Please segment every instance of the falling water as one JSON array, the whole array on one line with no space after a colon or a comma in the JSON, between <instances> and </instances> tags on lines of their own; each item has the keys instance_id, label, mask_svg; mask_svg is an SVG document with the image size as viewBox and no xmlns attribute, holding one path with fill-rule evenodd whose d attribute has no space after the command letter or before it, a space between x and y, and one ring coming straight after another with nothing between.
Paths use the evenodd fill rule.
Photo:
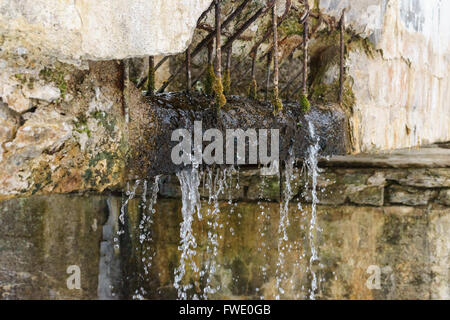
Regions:
<instances>
[{"instance_id":1,"label":"falling water","mask_svg":"<svg viewBox=\"0 0 450 320\"><path fill-rule=\"evenodd\" d=\"M266 186L266 179L265 175L262 175L262 179L259 188L259 197L260 201L258 203L259 209L261 210L258 219L261 220L259 224L259 228L258 229L261 240L261 246L257 247L259 252L263 252L264 256L265 263L260 265L260 270L265 281L267 278L267 274L268 264L266 258L267 258L267 254L265 250L262 249L266 249L266 242L265 238L267 232L265 223L269 216L268 212L271 208L269 206L265 207L263 196L264 198L264 193ZM260 298L262 300L264 299L264 295L261 295ZM261 288L256 288L256 291L259 292Z\"/></svg>"},{"instance_id":2,"label":"falling water","mask_svg":"<svg viewBox=\"0 0 450 320\"><path fill-rule=\"evenodd\" d=\"M141 202L141 208L142 214L138 228L139 228L139 242L141 246L141 250L142 256L141 261L143 265L144 274L139 274L140 280L145 281L152 264L152 254L151 247L153 239L152 233L153 217L155 213L154 207L156 203L159 190L159 183L160 177L158 174L154 180L150 197L147 205L147 180L144 180L142 197ZM132 299L142 299L146 293L145 289L141 286L135 293Z\"/></svg>"},{"instance_id":3,"label":"falling water","mask_svg":"<svg viewBox=\"0 0 450 320\"><path fill-rule=\"evenodd\" d=\"M289 245L288 241L287 228L290 224L289 219L289 203L293 195L292 186L291 184L294 171L294 167L295 159L292 155L292 150L289 156L285 163L285 168L283 173L284 179L283 193L280 205L280 217L278 231L279 235L278 246L278 258L276 272L276 285L277 293L275 298L278 300L280 299L280 295L284 294L284 290L281 285L282 281L287 279L287 275L282 269L285 265L285 254L286 250L289 250Z\"/></svg>"},{"instance_id":4,"label":"falling water","mask_svg":"<svg viewBox=\"0 0 450 320\"><path fill-rule=\"evenodd\" d=\"M185 275L187 265L190 265L192 272L198 272L199 270L193 258L196 254L197 243L192 228L193 219L196 212L199 219L201 219L201 208L199 188L200 183L200 179L198 166L193 166L192 169L185 169L177 173L181 188L182 198L182 220L180 227L180 243L179 250L181 251L180 264L175 270L174 286L177 291L179 299L187 300L187 291L193 287L192 284L183 285L182 282ZM194 295L194 299L199 298Z\"/></svg>"},{"instance_id":5,"label":"falling water","mask_svg":"<svg viewBox=\"0 0 450 320\"><path fill-rule=\"evenodd\" d=\"M318 254L316 246L316 234L318 230L317 221L317 216L316 207L318 202L317 191L317 179L319 174L318 161L318 153L320 148L319 143L320 138L316 136L314 127L312 123L308 120L308 127L310 136L314 143L308 148L308 156L305 162L308 169L308 175L311 182L311 199L312 197L311 215L309 233L309 239L311 254L309 263L309 267L312 278L310 296L311 301L315 299L315 293L318 287L318 281L314 266L315 262L318 261Z\"/></svg>"},{"instance_id":6,"label":"falling water","mask_svg":"<svg viewBox=\"0 0 450 320\"><path fill-rule=\"evenodd\" d=\"M120 222L117 233L116 232L117 237L114 237L113 242L114 240L114 246L117 250L120 246L120 242L119 237L123 234L125 233L124 227L125 225L125 209L127 208L129 201L133 199L135 197L137 189L141 181L140 180L136 180L134 185L132 189L131 190L128 182L127 185L127 190L125 195L127 196L126 200L122 203L120 210L119 220Z\"/></svg>"},{"instance_id":7,"label":"falling water","mask_svg":"<svg viewBox=\"0 0 450 320\"><path fill-rule=\"evenodd\" d=\"M220 285L213 286L213 277L216 272L218 265L217 256L218 258L218 248L219 244L218 239L218 230L221 226L219 224L219 216L220 212L219 203L219 196L224 193L228 186L227 181L228 176L232 177L231 174L231 169L225 169L223 170L217 169L214 175L212 169L208 168L206 173L207 177L205 186L209 192L208 204L212 206L212 210L209 206L207 213L208 225L209 228L208 233L208 241L206 249L206 255L207 259L205 263L205 270L200 274L207 276L203 294L203 299L208 299L208 295L216 293L220 289Z\"/></svg>"}]
</instances>

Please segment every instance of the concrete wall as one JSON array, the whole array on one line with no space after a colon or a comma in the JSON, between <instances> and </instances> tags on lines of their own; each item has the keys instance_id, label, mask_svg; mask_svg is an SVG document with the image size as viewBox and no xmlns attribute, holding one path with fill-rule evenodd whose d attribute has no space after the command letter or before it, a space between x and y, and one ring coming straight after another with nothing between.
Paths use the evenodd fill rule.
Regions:
<instances>
[{"instance_id":1,"label":"concrete wall","mask_svg":"<svg viewBox=\"0 0 450 320\"><path fill-rule=\"evenodd\" d=\"M350 28L362 36L369 38L377 51L372 57L360 49L349 52L347 63L348 74L353 78L353 89L356 99L351 124L354 137L354 152L369 152L422 145L450 140L450 77L450 21L449 17L450 5L449 1L427 0L374 0L356 1L320 0L320 8L324 12L339 18L343 8L347 9L347 22Z\"/></svg>"}]
</instances>

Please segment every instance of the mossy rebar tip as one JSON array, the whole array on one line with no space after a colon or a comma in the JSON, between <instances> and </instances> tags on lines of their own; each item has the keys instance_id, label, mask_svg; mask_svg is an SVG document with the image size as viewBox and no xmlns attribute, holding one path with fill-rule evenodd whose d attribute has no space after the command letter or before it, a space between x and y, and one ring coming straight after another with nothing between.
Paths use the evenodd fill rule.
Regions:
<instances>
[{"instance_id":1,"label":"mossy rebar tip","mask_svg":"<svg viewBox=\"0 0 450 320\"><path fill-rule=\"evenodd\" d=\"M300 101L299 101L302 112L307 113L311 110L310 102L305 94L301 94L300 97Z\"/></svg>"},{"instance_id":2,"label":"mossy rebar tip","mask_svg":"<svg viewBox=\"0 0 450 320\"><path fill-rule=\"evenodd\" d=\"M272 102L274 108L273 112L275 116L283 110L283 105L281 100L279 97L278 93L278 89L276 86L273 91Z\"/></svg>"},{"instance_id":3,"label":"mossy rebar tip","mask_svg":"<svg viewBox=\"0 0 450 320\"><path fill-rule=\"evenodd\" d=\"M225 71L223 83L224 89L224 93L226 94L230 94L231 86L231 73L230 69L226 69Z\"/></svg>"},{"instance_id":4,"label":"mossy rebar tip","mask_svg":"<svg viewBox=\"0 0 450 320\"><path fill-rule=\"evenodd\" d=\"M250 84L249 88L249 92L248 94L249 98L256 100L257 100L257 84L256 79L253 79Z\"/></svg>"},{"instance_id":5,"label":"mossy rebar tip","mask_svg":"<svg viewBox=\"0 0 450 320\"><path fill-rule=\"evenodd\" d=\"M216 77L215 79L214 86L214 93L216 106L219 108L222 108L226 103L226 98L224 94L223 93L223 87L222 80L220 77Z\"/></svg>"},{"instance_id":6,"label":"mossy rebar tip","mask_svg":"<svg viewBox=\"0 0 450 320\"><path fill-rule=\"evenodd\" d=\"M211 96L213 93L213 88L215 81L215 77L214 68L212 64L211 63L208 67L208 71L206 76L205 87L205 94Z\"/></svg>"},{"instance_id":7,"label":"mossy rebar tip","mask_svg":"<svg viewBox=\"0 0 450 320\"><path fill-rule=\"evenodd\" d=\"M147 82L147 95L153 95L155 91L156 88L155 83L155 74L154 70L151 72L149 72Z\"/></svg>"}]
</instances>

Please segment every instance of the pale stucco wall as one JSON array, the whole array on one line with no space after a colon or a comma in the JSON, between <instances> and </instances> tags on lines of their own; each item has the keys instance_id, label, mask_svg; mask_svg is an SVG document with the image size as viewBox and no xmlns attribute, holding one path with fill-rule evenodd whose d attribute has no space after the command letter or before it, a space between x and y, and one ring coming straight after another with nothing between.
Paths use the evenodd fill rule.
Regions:
<instances>
[{"instance_id":1,"label":"pale stucco wall","mask_svg":"<svg viewBox=\"0 0 450 320\"><path fill-rule=\"evenodd\" d=\"M363 0L359 1L341 0L320 0L320 7L324 12L339 17L343 8L347 8L347 22L352 29L363 36L369 38L378 51L373 57L369 57L362 51L350 51L347 63L348 72L354 81L353 89L357 101L353 111L351 123L353 133L355 152L370 152L389 149L409 147L450 140L450 2L437 0Z\"/></svg>"}]
</instances>

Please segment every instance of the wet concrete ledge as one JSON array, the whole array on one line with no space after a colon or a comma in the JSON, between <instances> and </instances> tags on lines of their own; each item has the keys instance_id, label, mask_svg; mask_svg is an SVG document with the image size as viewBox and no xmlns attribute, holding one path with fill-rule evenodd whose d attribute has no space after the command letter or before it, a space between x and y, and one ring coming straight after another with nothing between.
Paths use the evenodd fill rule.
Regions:
<instances>
[{"instance_id":1,"label":"wet concrete ledge","mask_svg":"<svg viewBox=\"0 0 450 320\"><path fill-rule=\"evenodd\" d=\"M287 158L291 150L294 157L304 157L312 141L309 131L309 122L313 125L319 141L322 156L343 155L349 153L348 122L345 112L338 105L320 106L313 106L308 114L301 111L301 106L296 103L285 103L283 112L277 115L273 115L273 108L271 104L237 96L228 97L226 105L217 112L213 99L202 94L168 93L131 101L130 114L130 140L131 148L128 167L130 179L140 179L158 174L170 174L180 171L184 166L176 166L170 161L172 148L180 142L171 142L171 135L174 130L182 128L188 130L193 133L194 121L202 121L203 134L207 129L214 128L219 129L225 138L227 129L279 129L280 141L280 163ZM203 148L210 143L204 143Z\"/></svg>"},{"instance_id":2,"label":"wet concrete ledge","mask_svg":"<svg viewBox=\"0 0 450 320\"><path fill-rule=\"evenodd\" d=\"M390 151L381 152L376 154L340 155L336 155L327 159L323 159L318 163L323 167L336 167L359 168L450 168L450 143L444 143L419 148L409 149L401 149Z\"/></svg>"}]
</instances>

